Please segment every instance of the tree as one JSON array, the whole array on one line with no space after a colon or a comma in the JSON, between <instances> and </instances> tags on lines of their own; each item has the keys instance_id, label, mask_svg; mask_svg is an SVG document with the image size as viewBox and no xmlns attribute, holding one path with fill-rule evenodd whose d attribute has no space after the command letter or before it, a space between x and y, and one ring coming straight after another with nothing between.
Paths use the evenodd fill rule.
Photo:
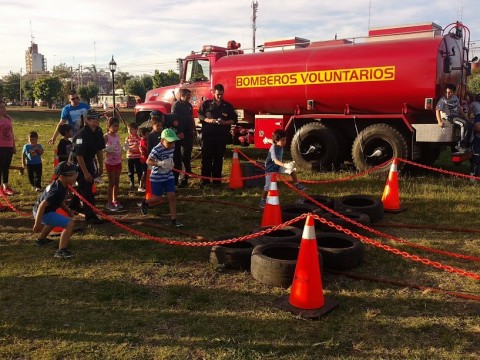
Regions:
<instances>
[{"instance_id":1,"label":"tree","mask_svg":"<svg viewBox=\"0 0 480 360\"><path fill-rule=\"evenodd\" d=\"M20 99L20 73L12 73L11 70L8 75L4 77L4 88L3 93L4 91L4 96L9 100L15 100Z\"/></svg>"},{"instance_id":2,"label":"tree","mask_svg":"<svg viewBox=\"0 0 480 360\"><path fill-rule=\"evenodd\" d=\"M92 82L88 82L87 85L78 87L77 91L80 95L80 96L85 102L89 103L91 99L97 97L99 93L99 89L97 85L96 84Z\"/></svg>"},{"instance_id":3,"label":"tree","mask_svg":"<svg viewBox=\"0 0 480 360\"><path fill-rule=\"evenodd\" d=\"M34 87L34 98L39 99L46 101L49 107L53 106L52 105L54 100L60 97L62 88L62 83L59 78L51 76L46 76L38 78L35 82Z\"/></svg>"},{"instance_id":4,"label":"tree","mask_svg":"<svg viewBox=\"0 0 480 360\"><path fill-rule=\"evenodd\" d=\"M134 77L136 78L128 79L125 85L125 90L126 90L128 94L135 95L139 96L142 100L143 101L144 101L146 93L146 91L145 87L143 83L139 77Z\"/></svg>"},{"instance_id":5,"label":"tree","mask_svg":"<svg viewBox=\"0 0 480 360\"><path fill-rule=\"evenodd\" d=\"M145 74L141 76L140 79L143 85L144 85L145 91L149 91L149 90L153 89L153 81L152 76L148 75L149 74Z\"/></svg>"},{"instance_id":6,"label":"tree","mask_svg":"<svg viewBox=\"0 0 480 360\"><path fill-rule=\"evenodd\" d=\"M71 81L73 77L73 72L72 67L68 66L64 63L62 63L58 65L53 67L52 72L52 76L56 77L64 81L69 80Z\"/></svg>"},{"instance_id":7,"label":"tree","mask_svg":"<svg viewBox=\"0 0 480 360\"><path fill-rule=\"evenodd\" d=\"M116 87L122 89L123 91L123 95L125 95L125 86L127 81L132 78L129 74L128 72L121 72L119 71L115 76L116 83Z\"/></svg>"},{"instance_id":8,"label":"tree","mask_svg":"<svg viewBox=\"0 0 480 360\"><path fill-rule=\"evenodd\" d=\"M23 98L31 101L31 107L33 108L35 104L34 89L34 83L36 83L32 80L22 80L22 84Z\"/></svg>"},{"instance_id":9,"label":"tree","mask_svg":"<svg viewBox=\"0 0 480 360\"><path fill-rule=\"evenodd\" d=\"M155 72L152 78L153 82L153 86L154 88L167 86L172 85L179 84L180 80L180 75L172 70L168 70L168 72L166 73L155 70Z\"/></svg>"},{"instance_id":10,"label":"tree","mask_svg":"<svg viewBox=\"0 0 480 360\"><path fill-rule=\"evenodd\" d=\"M477 68L472 71L472 75L469 76L467 83L467 89L474 94L479 94L480 92L480 68Z\"/></svg>"}]
</instances>

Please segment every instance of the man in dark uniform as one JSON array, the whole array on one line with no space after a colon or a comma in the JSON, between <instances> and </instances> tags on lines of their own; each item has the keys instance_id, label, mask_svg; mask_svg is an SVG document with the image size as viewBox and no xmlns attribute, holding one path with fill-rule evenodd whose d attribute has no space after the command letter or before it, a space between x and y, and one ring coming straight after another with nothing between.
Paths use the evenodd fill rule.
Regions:
<instances>
[{"instance_id":1,"label":"man in dark uniform","mask_svg":"<svg viewBox=\"0 0 480 360\"><path fill-rule=\"evenodd\" d=\"M175 169L182 170L182 163L185 168L185 173L191 173L191 158L193 147L193 143L195 136L195 124L193 116L193 108L190 102L191 96L191 91L183 87L180 91L180 99L173 104L172 109L172 113L174 113L178 116L179 124L177 134L180 140L176 142L174 157L174 163L177 157L181 160L175 164ZM184 187L188 186L189 175L185 175L178 187Z\"/></svg>"},{"instance_id":2,"label":"man in dark uniform","mask_svg":"<svg viewBox=\"0 0 480 360\"><path fill-rule=\"evenodd\" d=\"M216 84L214 87L214 99L204 101L198 111L198 117L202 125L202 176L207 177L221 178L222 174L223 163L226 147L230 134L231 126L238 122L238 116L231 104L223 100L224 88L222 84ZM207 179L203 179L200 185L205 186L211 182ZM220 184L221 180L214 180L213 184Z\"/></svg>"},{"instance_id":3,"label":"man in dark uniform","mask_svg":"<svg viewBox=\"0 0 480 360\"><path fill-rule=\"evenodd\" d=\"M79 169L77 180L78 185L77 192L81 195L90 203L94 206L95 202L94 196L92 189L94 178L102 175L103 169L103 151L105 144L102 129L98 126L101 115L91 108L86 115L86 125L78 131L73 138L73 147L71 155L74 162L78 163ZM99 224L103 222L88 205L84 204L83 209L86 221L93 224ZM70 208L76 210L80 210L80 201L78 197L74 196L71 201ZM97 172L95 168L95 157L97 157L99 166Z\"/></svg>"}]
</instances>

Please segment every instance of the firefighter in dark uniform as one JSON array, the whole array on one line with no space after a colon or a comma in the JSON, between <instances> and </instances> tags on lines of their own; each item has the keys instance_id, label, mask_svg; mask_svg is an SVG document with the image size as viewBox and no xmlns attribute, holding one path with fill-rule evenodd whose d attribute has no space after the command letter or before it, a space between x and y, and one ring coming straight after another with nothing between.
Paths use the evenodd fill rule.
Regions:
<instances>
[{"instance_id":1,"label":"firefighter in dark uniform","mask_svg":"<svg viewBox=\"0 0 480 360\"><path fill-rule=\"evenodd\" d=\"M105 144L102 130L99 125L101 115L91 108L86 114L85 126L78 131L73 138L72 144L73 146L70 159L79 166L79 171L77 179L78 186L77 190L90 204L95 205L94 195L92 189L94 178L102 175L103 169L103 151ZM85 216L85 221L94 224L99 224L103 222L88 205L84 204L83 209ZM71 199L70 208L81 211L79 198L75 196ZM95 165L95 157L97 157L99 166L97 171Z\"/></svg>"},{"instance_id":2,"label":"firefighter in dark uniform","mask_svg":"<svg viewBox=\"0 0 480 360\"><path fill-rule=\"evenodd\" d=\"M222 178L223 159L225 154L226 147L230 134L231 126L237 124L238 120L238 116L231 104L223 100L224 88L222 84L216 84L214 87L214 99L204 101L198 111L198 117L202 125L202 164L201 175L207 177ZM207 179L202 179L201 185L204 186L211 182ZM213 184L220 184L221 180L214 180Z\"/></svg>"}]
</instances>

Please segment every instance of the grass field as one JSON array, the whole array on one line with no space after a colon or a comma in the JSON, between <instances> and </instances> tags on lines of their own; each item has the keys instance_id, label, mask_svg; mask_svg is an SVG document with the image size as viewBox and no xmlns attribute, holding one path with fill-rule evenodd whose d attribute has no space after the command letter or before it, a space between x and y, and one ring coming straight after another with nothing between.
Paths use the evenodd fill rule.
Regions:
<instances>
[{"instance_id":1,"label":"grass field","mask_svg":"<svg viewBox=\"0 0 480 360\"><path fill-rule=\"evenodd\" d=\"M223 269L209 263L209 247L175 246L149 240L110 224L88 227L78 218L78 232L72 237L71 248L77 256L67 262L53 259L54 248L35 248L32 218L9 211L0 213L0 358L5 359L407 359L480 359L480 302L423 289L411 289L406 283L480 297L480 281L431 266L367 245L364 262L351 272L357 276L382 279L386 281L361 280L325 271L323 275L325 294L339 301L341 305L331 313L317 321L301 320L275 307L274 300L289 293L289 289L274 288L255 281L248 272ZM389 214L374 228L416 244L480 258L479 233L460 232L461 228L479 230L480 185L461 178L416 169L401 174L399 185L401 202L408 210L397 215ZM111 216L132 228L160 238L196 243L199 235L207 239L226 234L244 235L260 226L262 214L257 207L261 192L259 188L231 191L225 187L200 189L196 186L178 191L178 213L185 226L181 231L169 228L167 206L161 205L145 218L138 211L139 194L128 190L125 170L122 179L123 192L120 199L128 211ZM13 165L20 165L20 151L31 130L37 131L46 150L44 158L44 185L50 180L54 148L47 143L59 118L59 110L43 111L10 108L18 146ZM308 193L337 197L350 194L366 194L381 197L387 176L368 175L347 181L339 181L352 173L342 171L335 173L300 172L300 179L317 180L340 180L333 183L309 184ZM370 234L370 238L414 255L477 274L480 270L479 261L465 260L428 252ZM8 199L22 212L29 213L37 195L30 188L27 177L11 171L11 185L20 193ZM468 165L455 166L448 163L448 154L444 154L435 166L468 174ZM280 183L280 204L293 203L299 196ZM98 186L97 206L103 211L106 201L106 183ZM264 160L265 152L249 148L241 149L254 159ZM229 173L231 148L225 160L225 175ZM195 151L194 172L199 173L199 153ZM124 112L127 123L134 118L132 112ZM406 224L419 225L410 229ZM399 227L384 227L392 223Z\"/></svg>"}]
</instances>

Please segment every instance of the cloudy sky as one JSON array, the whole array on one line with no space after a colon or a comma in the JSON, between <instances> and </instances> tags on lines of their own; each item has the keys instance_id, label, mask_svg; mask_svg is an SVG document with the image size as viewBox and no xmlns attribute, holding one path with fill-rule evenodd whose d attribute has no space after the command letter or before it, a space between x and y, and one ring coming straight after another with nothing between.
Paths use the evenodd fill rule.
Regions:
<instances>
[{"instance_id":1,"label":"cloudy sky","mask_svg":"<svg viewBox=\"0 0 480 360\"><path fill-rule=\"evenodd\" d=\"M135 74L152 74L155 69L162 71L176 70L175 59L201 49L202 45L209 44L223 46L231 39L241 43L243 48L250 48L252 44L252 0L221 1L207 0L92 0L70 1L48 0L35 1L27 0L0 0L0 76L13 72L25 71L25 51L33 38L39 47L39 52L46 57L48 70L61 63L74 67L96 65L98 69L106 69L113 53L119 70ZM368 28L429 22L434 22L444 27L457 20L462 20L470 29L476 55L480 56L480 21L478 0L345 0L341 1L309 0L258 0L256 44L261 44L265 41L296 36L313 40L326 40L334 38L335 34L340 38L367 36Z\"/></svg>"}]
</instances>

